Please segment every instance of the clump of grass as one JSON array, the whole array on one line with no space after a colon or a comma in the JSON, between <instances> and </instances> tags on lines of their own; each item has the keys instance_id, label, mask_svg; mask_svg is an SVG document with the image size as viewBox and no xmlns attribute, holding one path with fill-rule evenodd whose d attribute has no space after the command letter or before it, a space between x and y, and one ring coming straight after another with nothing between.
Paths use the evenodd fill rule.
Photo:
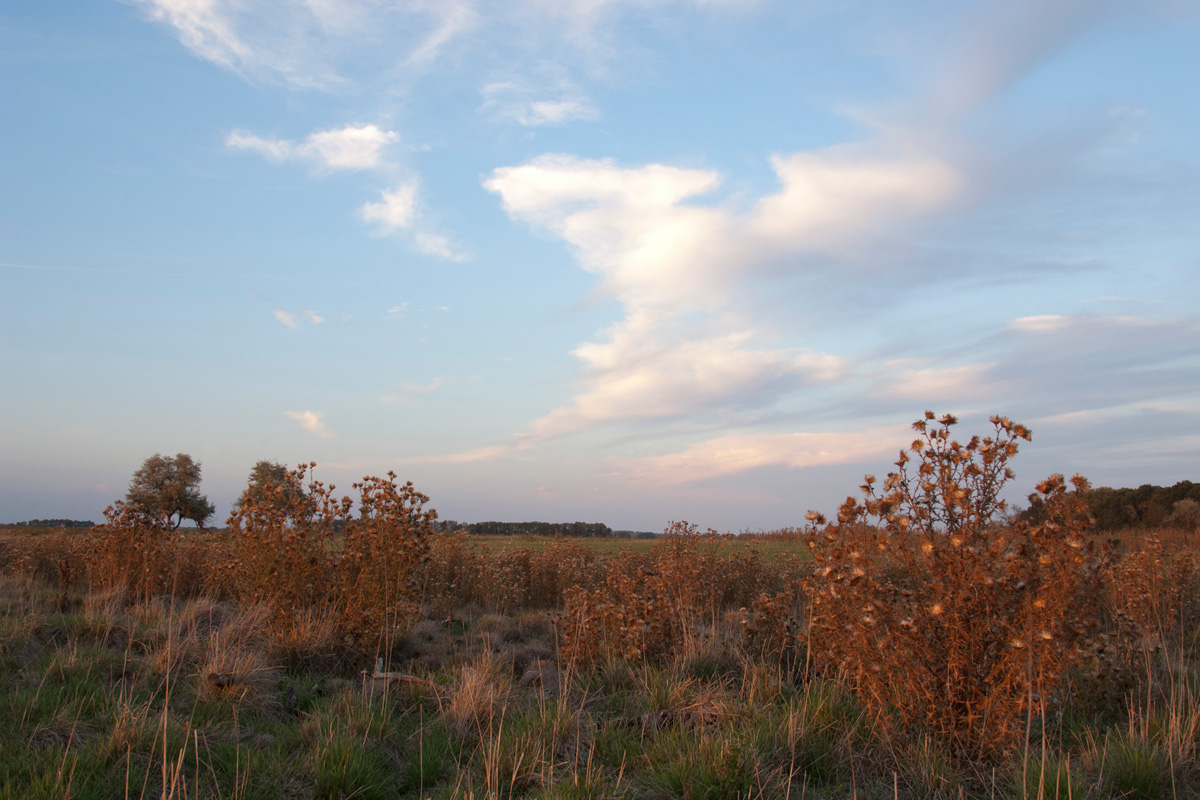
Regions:
<instances>
[{"instance_id":1,"label":"clump of grass","mask_svg":"<svg viewBox=\"0 0 1200 800\"><path fill-rule=\"evenodd\" d=\"M274 690L280 679L280 671L277 666L269 662L260 641L261 628L268 616L266 608L253 607L247 611L231 618L218 628L209 632L204 643L204 653L198 664L198 694L200 698L236 704L239 710L265 713L277 706Z\"/></svg>"},{"instance_id":2,"label":"clump of grass","mask_svg":"<svg viewBox=\"0 0 1200 800\"><path fill-rule=\"evenodd\" d=\"M1065 758L1050 754L1042 758L1027 759L1013 777L1012 786L1005 794L1011 800L1085 800L1089 795L1089 787L1077 760L1073 765L1069 755Z\"/></svg>"},{"instance_id":3,"label":"clump of grass","mask_svg":"<svg viewBox=\"0 0 1200 800\"><path fill-rule=\"evenodd\" d=\"M1111 796L1133 800L1162 800L1175 794L1172 784L1170 767L1165 753L1153 742L1132 734L1118 735L1107 738L1098 753L1093 753L1100 784L1108 789Z\"/></svg>"},{"instance_id":4,"label":"clump of grass","mask_svg":"<svg viewBox=\"0 0 1200 800\"><path fill-rule=\"evenodd\" d=\"M461 737L469 739L482 739L499 723L505 703L512 690L511 677L500 662L487 650L457 669L452 686L451 698L444 711L444 715L450 728Z\"/></svg>"}]
</instances>

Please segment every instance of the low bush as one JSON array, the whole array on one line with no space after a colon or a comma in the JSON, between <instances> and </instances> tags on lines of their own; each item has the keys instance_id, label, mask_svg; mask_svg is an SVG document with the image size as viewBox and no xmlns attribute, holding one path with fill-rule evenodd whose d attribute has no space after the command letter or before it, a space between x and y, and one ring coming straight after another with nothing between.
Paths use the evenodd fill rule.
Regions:
<instances>
[{"instance_id":1,"label":"low bush","mask_svg":"<svg viewBox=\"0 0 1200 800\"><path fill-rule=\"evenodd\" d=\"M814 652L829 665L843 669L865 705L896 730L920 727L949 743L957 756L981 757L1013 749L1035 701L1057 692L1068 668L1079 659L1099 627L1098 582L1106 563L1106 549L1086 535L1090 520L1082 495L1088 483L1077 475L1069 492L1062 476L1054 476L1037 487L1045 513L1040 524L995 525L992 519L1006 508L998 493L1013 474L1008 464L1029 429L1001 417L993 417L994 435L961 443L949 434L957 419L928 414L913 425L919 435L878 490L874 476L865 477L863 503L848 497L835 524L815 529L809 540L818 567L807 584L812 596L811 634Z\"/></svg>"},{"instance_id":2,"label":"low bush","mask_svg":"<svg viewBox=\"0 0 1200 800\"><path fill-rule=\"evenodd\" d=\"M360 493L359 517L347 523L344 546L338 558L337 570L340 586L343 630L362 646L389 649L393 641L412 627L420 615L418 571L428 555L432 524L438 518L435 510L423 508L430 498L414 490L411 482L397 486L395 472L389 472L387 479L368 477L354 486Z\"/></svg>"}]
</instances>

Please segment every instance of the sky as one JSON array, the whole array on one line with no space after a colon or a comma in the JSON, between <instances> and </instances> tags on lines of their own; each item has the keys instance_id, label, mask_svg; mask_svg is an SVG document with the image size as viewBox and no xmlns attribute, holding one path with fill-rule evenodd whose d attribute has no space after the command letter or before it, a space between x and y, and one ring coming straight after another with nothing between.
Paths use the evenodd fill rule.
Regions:
<instances>
[{"instance_id":1,"label":"sky","mask_svg":"<svg viewBox=\"0 0 1200 800\"><path fill-rule=\"evenodd\" d=\"M809 508L831 513L868 473L885 474L925 410L959 415L962 436L987 432L996 413L1030 426L1006 494L1019 503L1044 476L1078 473L1109 487L1200 480L1200 46L1200 3L1175 0L874 1L832 0L162 0L76 2L5 4L0 16L0 522L52 517L98 520L148 455L186 452L202 463L205 492L223 521L255 461L317 462L316 478L340 486L392 470L424 492L444 520L599 521L618 529L661 530L672 519L734 532L801 525Z\"/></svg>"}]
</instances>

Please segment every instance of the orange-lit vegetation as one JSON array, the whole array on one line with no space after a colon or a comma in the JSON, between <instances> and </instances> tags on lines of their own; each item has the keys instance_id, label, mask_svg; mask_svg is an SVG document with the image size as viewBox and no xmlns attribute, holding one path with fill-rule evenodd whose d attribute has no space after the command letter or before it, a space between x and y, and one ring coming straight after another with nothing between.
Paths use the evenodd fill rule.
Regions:
<instances>
[{"instance_id":1,"label":"orange-lit vegetation","mask_svg":"<svg viewBox=\"0 0 1200 800\"><path fill-rule=\"evenodd\" d=\"M1068 669L1080 663L1101 632L1100 577L1108 561L1106 548L1087 536L1089 517L1080 495L1088 485L1077 475L1070 493L1059 475L1038 486L1045 512L1042 524L993 525L993 517L1005 509L998 493L1012 474L1008 464L1028 430L1001 417L993 418L994 435L959 443L951 437L952 416L933 422L931 416L915 424L920 435L879 488L871 475L863 485L864 502L849 498L839 511L837 524L814 531L809 538L817 566L808 582L813 604L811 628L823 658L843 669L865 705L887 720L907 728L925 725L956 751L975 756L1015 747L1036 695L1040 702L1058 689Z\"/></svg>"},{"instance_id":2,"label":"orange-lit vegetation","mask_svg":"<svg viewBox=\"0 0 1200 800\"><path fill-rule=\"evenodd\" d=\"M119 501L95 530L16 530L0 537L1 797L449 797L1180 798L1200 796L1196 751L1200 738L1200 567L1188 530L1099 536L1089 526L1086 480L1051 477L1038 487L1037 515L1011 524L999 494L1026 428L997 416L989 436L955 440L952 416L917 421L917 439L882 483L867 475L860 499L848 499L832 524L813 514L803 528L735 537L676 522L654 543L570 539L481 541L461 533L435 532L427 498L391 474L354 484L355 501L312 479L310 466L258 469L223 531L179 531Z\"/></svg>"}]
</instances>

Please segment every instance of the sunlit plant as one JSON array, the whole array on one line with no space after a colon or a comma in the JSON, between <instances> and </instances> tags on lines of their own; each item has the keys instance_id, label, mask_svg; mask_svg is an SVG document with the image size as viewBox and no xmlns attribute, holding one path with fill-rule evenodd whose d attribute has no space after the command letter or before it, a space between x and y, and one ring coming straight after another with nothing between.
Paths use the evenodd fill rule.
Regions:
<instances>
[{"instance_id":1,"label":"sunlit plant","mask_svg":"<svg viewBox=\"0 0 1200 800\"><path fill-rule=\"evenodd\" d=\"M1082 496L1088 482L1076 475L1071 491L1060 474L1037 486L1046 511L1044 522L1010 527L995 523L1006 507L999 493L1013 474L1008 464L1031 434L1026 427L999 416L992 417L993 435L961 442L950 436L957 419L928 412L913 426L919 435L880 486L873 475L865 477L861 501L851 497L841 506L836 524L814 528L808 540L817 565L807 585L812 597L811 639L814 651L845 671L863 702L885 721L923 727L948 740L959 754L977 756L1013 747L1028 716L1057 691L1064 673L1079 657L1096 621L1096 586L1105 552L1085 535L1091 520Z\"/></svg>"}]
</instances>

